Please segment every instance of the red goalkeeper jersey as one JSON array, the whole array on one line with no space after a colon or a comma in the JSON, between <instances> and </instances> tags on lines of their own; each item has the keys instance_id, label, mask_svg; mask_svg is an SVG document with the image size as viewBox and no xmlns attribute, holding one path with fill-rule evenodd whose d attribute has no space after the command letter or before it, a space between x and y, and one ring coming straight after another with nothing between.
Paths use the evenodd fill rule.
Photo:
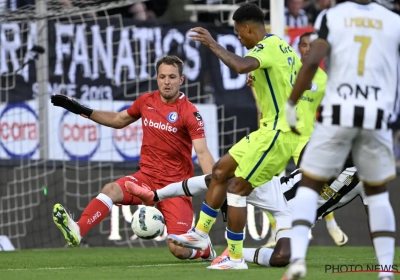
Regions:
<instances>
[{"instance_id":1,"label":"red goalkeeper jersey","mask_svg":"<svg viewBox=\"0 0 400 280\"><path fill-rule=\"evenodd\" d=\"M192 161L192 141L201 138L205 138L204 125L201 115L197 109L186 97L183 93L174 103L170 104L164 103L161 99L160 92L157 91L140 96L127 110L128 114L134 118L141 118L142 123L143 137L142 145L140 155L140 170L144 173L150 175L155 179L162 181L173 182L177 182L194 176L194 169Z\"/></svg>"}]
</instances>

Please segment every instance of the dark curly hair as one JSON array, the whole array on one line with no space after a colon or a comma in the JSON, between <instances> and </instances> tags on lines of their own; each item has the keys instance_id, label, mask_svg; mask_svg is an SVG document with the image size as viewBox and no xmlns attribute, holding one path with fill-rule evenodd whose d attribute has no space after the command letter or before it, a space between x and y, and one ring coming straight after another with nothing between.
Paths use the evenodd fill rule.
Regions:
<instances>
[{"instance_id":1,"label":"dark curly hair","mask_svg":"<svg viewBox=\"0 0 400 280\"><path fill-rule=\"evenodd\" d=\"M247 3L240 7L235 11L233 15L233 19L235 22L240 24L246 22L250 21L262 24L264 24L264 14L262 10L256 5L252 3Z\"/></svg>"}]
</instances>

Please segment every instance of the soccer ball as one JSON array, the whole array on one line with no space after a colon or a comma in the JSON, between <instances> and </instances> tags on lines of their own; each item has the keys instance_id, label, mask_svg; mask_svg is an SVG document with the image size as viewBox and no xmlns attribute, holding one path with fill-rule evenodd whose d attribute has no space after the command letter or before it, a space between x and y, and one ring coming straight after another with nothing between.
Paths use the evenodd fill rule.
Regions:
<instances>
[{"instance_id":1,"label":"soccer ball","mask_svg":"<svg viewBox=\"0 0 400 280\"><path fill-rule=\"evenodd\" d=\"M131 222L131 227L134 233L140 238L149 240L157 237L162 234L164 230L165 224L164 218L162 214L157 208L148 206L143 206L136 211L133 215Z\"/></svg>"}]
</instances>

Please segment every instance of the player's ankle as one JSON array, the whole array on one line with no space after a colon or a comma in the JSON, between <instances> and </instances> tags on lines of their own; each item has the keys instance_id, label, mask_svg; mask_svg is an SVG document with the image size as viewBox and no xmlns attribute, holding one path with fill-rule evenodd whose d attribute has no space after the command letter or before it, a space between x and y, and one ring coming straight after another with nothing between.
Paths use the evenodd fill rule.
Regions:
<instances>
[{"instance_id":1,"label":"player's ankle","mask_svg":"<svg viewBox=\"0 0 400 280\"><path fill-rule=\"evenodd\" d=\"M243 257L238 259L236 258L229 257L232 262L234 262L238 263L242 262Z\"/></svg>"}]
</instances>

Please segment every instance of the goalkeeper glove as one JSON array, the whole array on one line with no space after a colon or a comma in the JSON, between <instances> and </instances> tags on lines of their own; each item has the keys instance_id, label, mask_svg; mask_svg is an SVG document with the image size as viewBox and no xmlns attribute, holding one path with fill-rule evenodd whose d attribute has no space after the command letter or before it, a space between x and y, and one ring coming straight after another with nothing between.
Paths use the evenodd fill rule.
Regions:
<instances>
[{"instance_id":1,"label":"goalkeeper glove","mask_svg":"<svg viewBox=\"0 0 400 280\"><path fill-rule=\"evenodd\" d=\"M67 96L59 94L57 94L51 96L51 101L54 106L62 107L63 108L73 113L81 115L82 117L89 118L93 111L93 110L83 105L72 99Z\"/></svg>"}]
</instances>

